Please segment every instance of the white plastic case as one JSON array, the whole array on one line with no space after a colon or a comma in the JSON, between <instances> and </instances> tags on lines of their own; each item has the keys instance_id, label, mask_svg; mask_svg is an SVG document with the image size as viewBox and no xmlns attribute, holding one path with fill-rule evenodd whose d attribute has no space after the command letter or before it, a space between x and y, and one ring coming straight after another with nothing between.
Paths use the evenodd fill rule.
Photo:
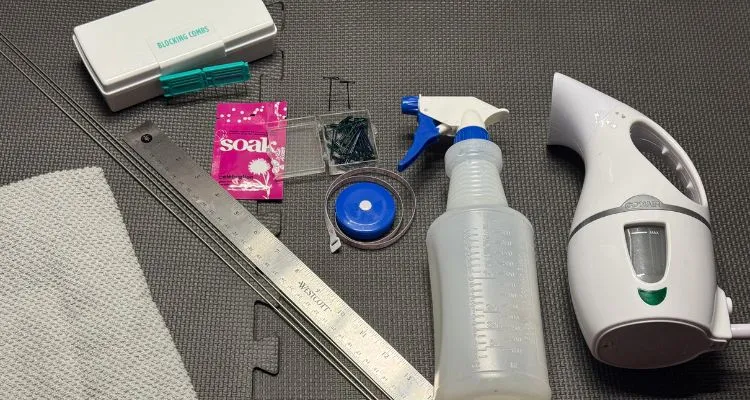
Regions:
<instances>
[{"instance_id":1,"label":"white plastic case","mask_svg":"<svg viewBox=\"0 0 750 400\"><path fill-rule=\"evenodd\" d=\"M117 111L163 94L159 81L159 76L207 66L238 61L250 61L269 55L274 52L277 29L264 3L260 0L213 0L209 2L197 0L156 0L76 27L74 27L73 39L84 63L94 81L112 111Z\"/></svg>"}]
</instances>

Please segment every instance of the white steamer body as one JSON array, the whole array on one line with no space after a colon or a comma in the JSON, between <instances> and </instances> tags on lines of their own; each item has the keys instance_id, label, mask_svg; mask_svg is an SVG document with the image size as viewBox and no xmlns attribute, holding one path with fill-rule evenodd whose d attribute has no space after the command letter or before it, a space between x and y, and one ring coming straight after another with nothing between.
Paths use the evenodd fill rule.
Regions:
<instances>
[{"instance_id":1,"label":"white steamer body","mask_svg":"<svg viewBox=\"0 0 750 400\"><path fill-rule=\"evenodd\" d=\"M627 368L660 368L685 362L705 352L724 348L732 335L729 319L731 302L717 285L707 200L699 175L686 153L666 131L640 112L571 78L557 73L554 79L549 144L566 146L578 152L584 160L586 171L585 180L572 225L568 248L568 274L572 300L581 330L593 355L604 363ZM684 190L678 189L645 157L641 150L653 153L672 168Z\"/></svg>"}]
</instances>

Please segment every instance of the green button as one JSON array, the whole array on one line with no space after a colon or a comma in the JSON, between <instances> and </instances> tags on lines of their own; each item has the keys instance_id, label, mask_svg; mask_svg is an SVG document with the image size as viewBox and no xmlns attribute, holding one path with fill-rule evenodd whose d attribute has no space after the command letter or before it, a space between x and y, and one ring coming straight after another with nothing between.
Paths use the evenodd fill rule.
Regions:
<instances>
[{"instance_id":1,"label":"green button","mask_svg":"<svg viewBox=\"0 0 750 400\"><path fill-rule=\"evenodd\" d=\"M665 299L667 292L667 287L661 289L655 290L648 290L638 289L638 293L641 298L645 303L650 305L655 306L661 303Z\"/></svg>"}]
</instances>

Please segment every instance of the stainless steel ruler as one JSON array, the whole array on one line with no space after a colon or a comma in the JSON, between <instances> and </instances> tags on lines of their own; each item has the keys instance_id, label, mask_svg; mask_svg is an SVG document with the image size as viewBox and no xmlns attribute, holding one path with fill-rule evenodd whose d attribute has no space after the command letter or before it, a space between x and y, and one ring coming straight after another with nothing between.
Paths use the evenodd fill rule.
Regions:
<instances>
[{"instance_id":1,"label":"stainless steel ruler","mask_svg":"<svg viewBox=\"0 0 750 400\"><path fill-rule=\"evenodd\" d=\"M152 124L148 122L125 136L126 142L234 245L292 302L376 385L393 400L433 400L433 388L431 384L309 268L237 201L219 185L193 160L178 146Z\"/></svg>"}]
</instances>

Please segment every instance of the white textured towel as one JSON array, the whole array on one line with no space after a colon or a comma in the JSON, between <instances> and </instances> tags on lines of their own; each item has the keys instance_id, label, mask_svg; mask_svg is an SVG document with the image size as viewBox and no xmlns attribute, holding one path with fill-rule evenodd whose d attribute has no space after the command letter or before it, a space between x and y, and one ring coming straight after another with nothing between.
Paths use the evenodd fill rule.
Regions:
<instances>
[{"instance_id":1,"label":"white textured towel","mask_svg":"<svg viewBox=\"0 0 750 400\"><path fill-rule=\"evenodd\" d=\"M196 395L179 354L151 296L113 196L100 168L88 168L52 173L0 187L0 398L5 399L195 399Z\"/></svg>"}]
</instances>

